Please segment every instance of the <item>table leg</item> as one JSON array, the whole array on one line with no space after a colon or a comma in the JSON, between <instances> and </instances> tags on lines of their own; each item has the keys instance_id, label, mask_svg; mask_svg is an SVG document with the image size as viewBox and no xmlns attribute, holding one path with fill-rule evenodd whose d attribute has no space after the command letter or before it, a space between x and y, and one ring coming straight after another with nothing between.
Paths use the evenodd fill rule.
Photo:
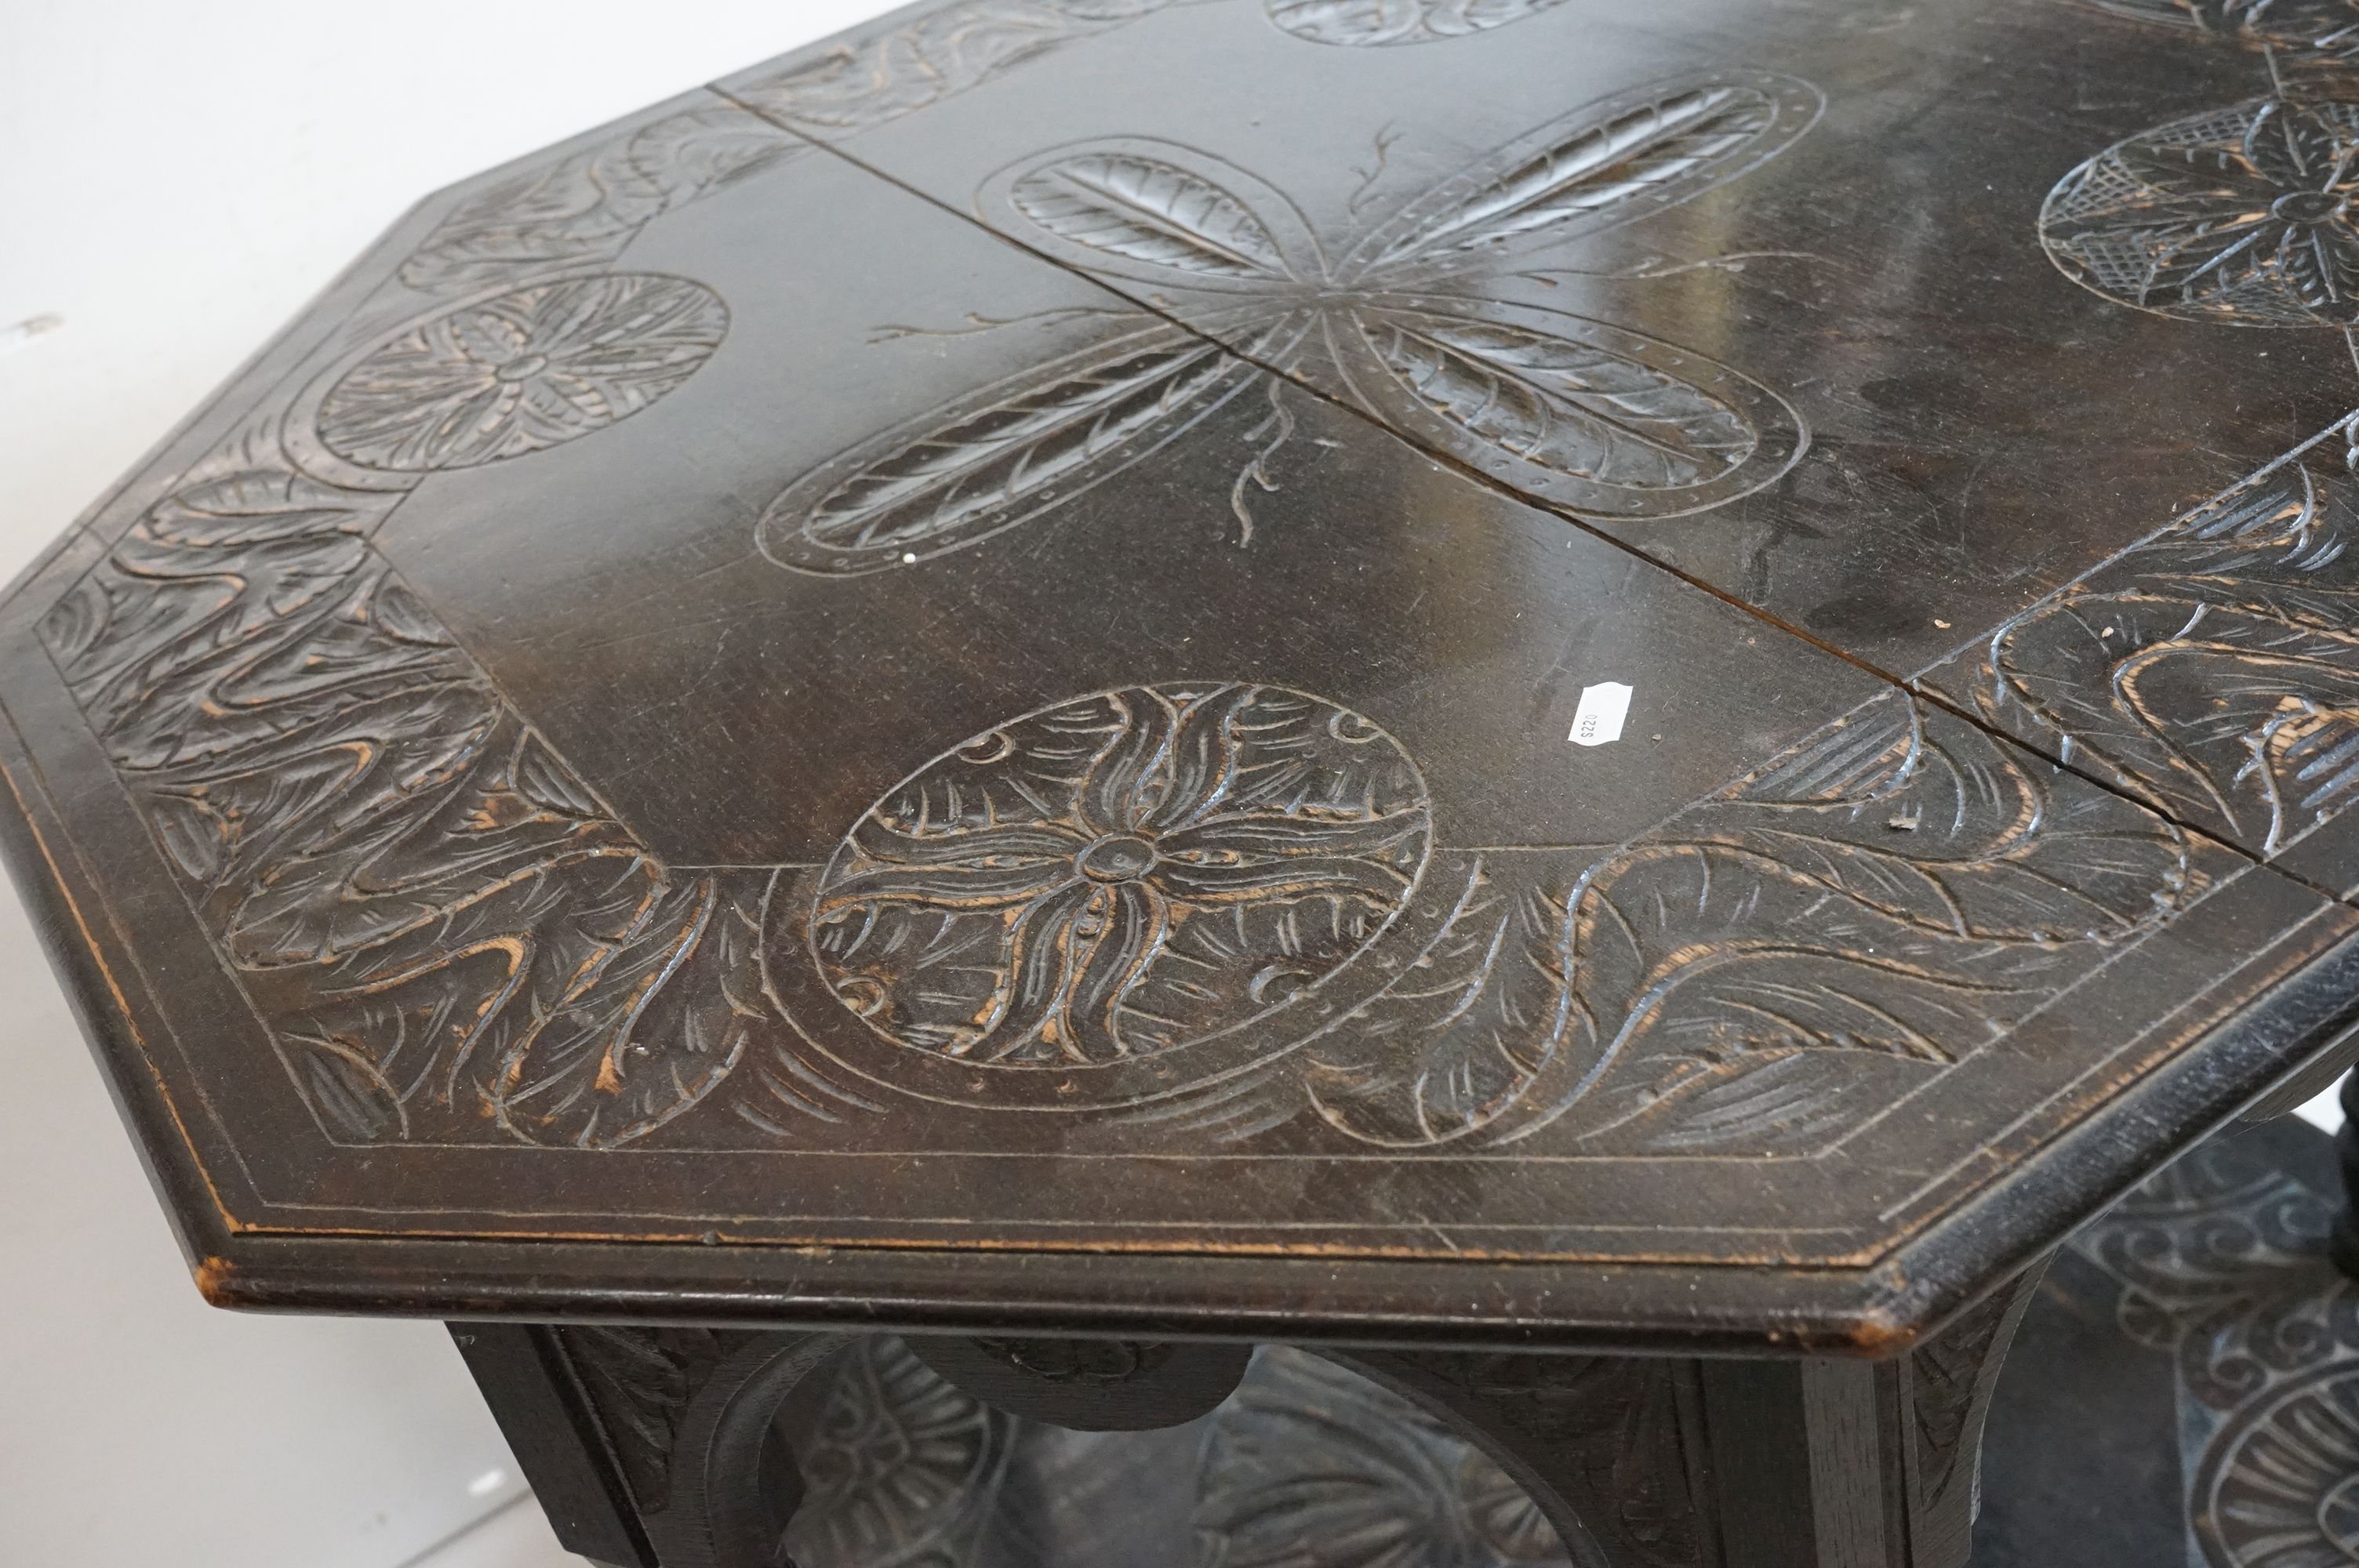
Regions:
<instances>
[{"instance_id":1,"label":"table leg","mask_svg":"<svg viewBox=\"0 0 2359 1568\"><path fill-rule=\"evenodd\" d=\"M2033 1289L2027 1275L1899 1360L1741 1360L1440 1351L1322 1349L1316 1352L1417 1401L1493 1459L1529 1498L1478 1487L1476 1531L1519 1544L1543 1539L1531 1508L1553 1528L1578 1568L1963 1568L1970 1541L1982 1427L2009 1339ZM853 1342L840 1336L660 1328L454 1325L452 1332L567 1548L612 1568L783 1568L782 1540L804 1488L777 1413L814 1373L873 1380L883 1363L834 1361ZM987 1405L1002 1437L1010 1415L1081 1431L1146 1430L1188 1423L1222 1404L1248 1365L1245 1346L931 1336L908 1338L892 1379L952 1384L966 1412ZM1316 1379L1287 1395L1323 1408Z\"/></svg>"},{"instance_id":2,"label":"table leg","mask_svg":"<svg viewBox=\"0 0 2359 1568\"><path fill-rule=\"evenodd\" d=\"M849 1342L838 1335L786 1333L722 1333L699 1329L453 1324L451 1333L566 1550L609 1568L788 1568L778 1543L802 1492L792 1454L774 1433L774 1417L789 1394Z\"/></svg>"},{"instance_id":3,"label":"table leg","mask_svg":"<svg viewBox=\"0 0 2359 1568\"><path fill-rule=\"evenodd\" d=\"M1333 1357L1441 1411L1522 1484L1564 1541L1578 1568L1963 1568L1970 1549L1982 1429L2007 1345L2036 1285L2037 1270L1990 1298L1909 1356L1884 1363L1838 1359L1723 1360L1406 1351L1335 1353Z\"/></svg>"},{"instance_id":4,"label":"table leg","mask_svg":"<svg viewBox=\"0 0 2359 1568\"><path fill-rule=\"evenodd\" d=\"M2343 1079L2339 1099L2345 1121L2335 1136L2335 1147L2343 1184L2343 1206L2330 1239L2329 1256L2345 1277L2359 1279L2359 1072L2354 1072Z\"/></svg>"}]
</instances>

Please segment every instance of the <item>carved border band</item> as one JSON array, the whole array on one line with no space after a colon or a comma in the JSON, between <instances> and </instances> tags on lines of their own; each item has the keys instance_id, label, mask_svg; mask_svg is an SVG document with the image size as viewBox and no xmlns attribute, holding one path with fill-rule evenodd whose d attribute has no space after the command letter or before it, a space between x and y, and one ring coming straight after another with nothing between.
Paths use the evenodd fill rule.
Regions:
<instances>
[{"instance_id":1,"label":"carved border band","mask_svg":"<svg viewBox=\"0 0 2359 1568\"><path fill-rule=\"evenodd\" d=\"M848 826L833 862L810 873L669 869L519 715L368 542L425 474L542 455L682 397L725 341L727 306L696 280L616 268L632 236L662 213L797 155L801 143L717 103L670 114L529 167L460 201L400 266L403 316L262 409L192 469L45 619L41 637L203 924L333 1141L844 1148L898 1118L1055 1116L1125 1150L1502 1151L1611 1156L1810 1156L1988 1045L2208 891L2180 830L1950 716L1889 693L1619 846L1469 849L1439 841L1417 759L1381 723L1316 695L1209 676L1065 694L949 749ZM1650 84L1542 126L1445 181L1332 259L1253 177L1158 143L1063 148L1006 172L992 196L1105 268L1195 279L1270 332L1325 345L1459 431L1651 506L1743 492L1791 461L1805 437L1774 394L1669 346L1446 292L1491 254L1669 208L1777 156L1815 120L1816 92L1787 79L1725 71ZM830 572L978 542L1029 513L1036 416L1061 431L1071 487L1253 384L1234 359L1158 328L954 419L1019 435L973 487L866 449L798 492L832 523L799 533ZM959 69L939 70L951 5L776 90L848 125L908 110L1025 56L987 29L958 34ZM1525 371L1544 438L1494 428L1506 405L1377 340ZM1158 239L1084 221L1108 191L1187 200L1202 222ZM1154 5L1046 6L1077 38ZM1111 391L1076 414L1063 390L1076 377Z\"/></svg>"}]
</instances>

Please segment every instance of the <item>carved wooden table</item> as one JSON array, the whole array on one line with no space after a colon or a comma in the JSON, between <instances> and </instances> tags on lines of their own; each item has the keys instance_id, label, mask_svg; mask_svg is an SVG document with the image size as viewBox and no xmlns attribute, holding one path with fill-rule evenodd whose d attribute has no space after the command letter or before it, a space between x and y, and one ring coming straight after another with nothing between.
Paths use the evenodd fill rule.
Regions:
<instances>
[{"instance_id":1,"label":"carved wooden table","mask_svg":"<svg viewBox=\"0 0 2359 1568\"><path fill-rule=\"evenodd\" d=\"M1370 1539L1266 1479L1302 1433L1425 1422L1366 1477L1460 1476L1419 1562L1539 1559L1684 1568L1953 1568L1966 1558L1981 1415L2029 1281L2073 1227L2240 1112L2285 1102L2340 1065L2359 1000L2359 485L2350 471L2359 392L2359 64L2340 3L1823 0L949 0L728 80L425 201L16 585L0 613L6 850L215 1302L449 1318L568 1543L615 1564L766 1563L799 1490L855 1491L865 1422L957 1469L999 1411L1077 1429L1214 1422L1223 1464L1194 1525L1227 1564ZM811 1563L928 1551L892 1488ZM2195 1534L2213 1568L2283 1568L2282 1541L2225 1514Z\"/></svg>"}]
</instances>

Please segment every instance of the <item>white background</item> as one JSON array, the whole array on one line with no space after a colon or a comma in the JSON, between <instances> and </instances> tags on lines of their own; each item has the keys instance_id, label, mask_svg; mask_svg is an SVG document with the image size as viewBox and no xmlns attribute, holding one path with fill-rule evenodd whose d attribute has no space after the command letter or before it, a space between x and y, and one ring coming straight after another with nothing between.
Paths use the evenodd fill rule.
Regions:
<instances>
[{"instance_id":1,"label":"white background","mask_svg":"<svg viewBox=\"0 0 2359 1568\"><path fill-rule=\"evenodd\" d=\"M0 0L0 581L10 578L409 204L433 189L882 12L885 0L406 0L399 5L299 0ZM0 1563L12 1568L553 1568L568 1563L523 1496L511 1461L440 1327L426 1324L235 1316L203 1307L14 895L0 884Z\"/></svg>"},{"instance_id":2,"label":"white background","mask_svg":"<svg viewBox=\"0 0 2359 1568\"><path fill-rule=\"evenodd\" d=\"M568 0L563 4L240 0L204 6L145 0L0 0L0 581L10 577L408 204L432 189L881 12L879 0ZM424 1324L237 1317L201 1306L18 905L0 889L0 1563L48 1568L168 1563L187 1568L557 1568L560 1558L440 1328Z\"/></svg>"}]
</instances>

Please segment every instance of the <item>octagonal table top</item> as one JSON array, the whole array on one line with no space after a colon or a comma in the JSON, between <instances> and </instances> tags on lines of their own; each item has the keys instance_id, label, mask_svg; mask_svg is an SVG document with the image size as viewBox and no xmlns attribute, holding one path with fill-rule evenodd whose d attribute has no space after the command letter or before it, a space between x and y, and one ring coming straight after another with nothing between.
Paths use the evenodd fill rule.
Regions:
<instances>
[{"instance_id":1,"label":"octagonal table top","mask_svg":"<svg viewBox=\"0 0 2359 1568\"><path fill-rule=\"evenodd\" d=\"M2359 992L2359 625L2354 620L2359 72L2325 17L2219 18L2144 0L1998 0L1975 7L1723 0L945 0L694 92L424 201L14 586L0 611L5 845L212 1296L227 1303L353 1310L1893 1350L2260 1095L2337 1060Z\"/></svg>"}]
</instances>

